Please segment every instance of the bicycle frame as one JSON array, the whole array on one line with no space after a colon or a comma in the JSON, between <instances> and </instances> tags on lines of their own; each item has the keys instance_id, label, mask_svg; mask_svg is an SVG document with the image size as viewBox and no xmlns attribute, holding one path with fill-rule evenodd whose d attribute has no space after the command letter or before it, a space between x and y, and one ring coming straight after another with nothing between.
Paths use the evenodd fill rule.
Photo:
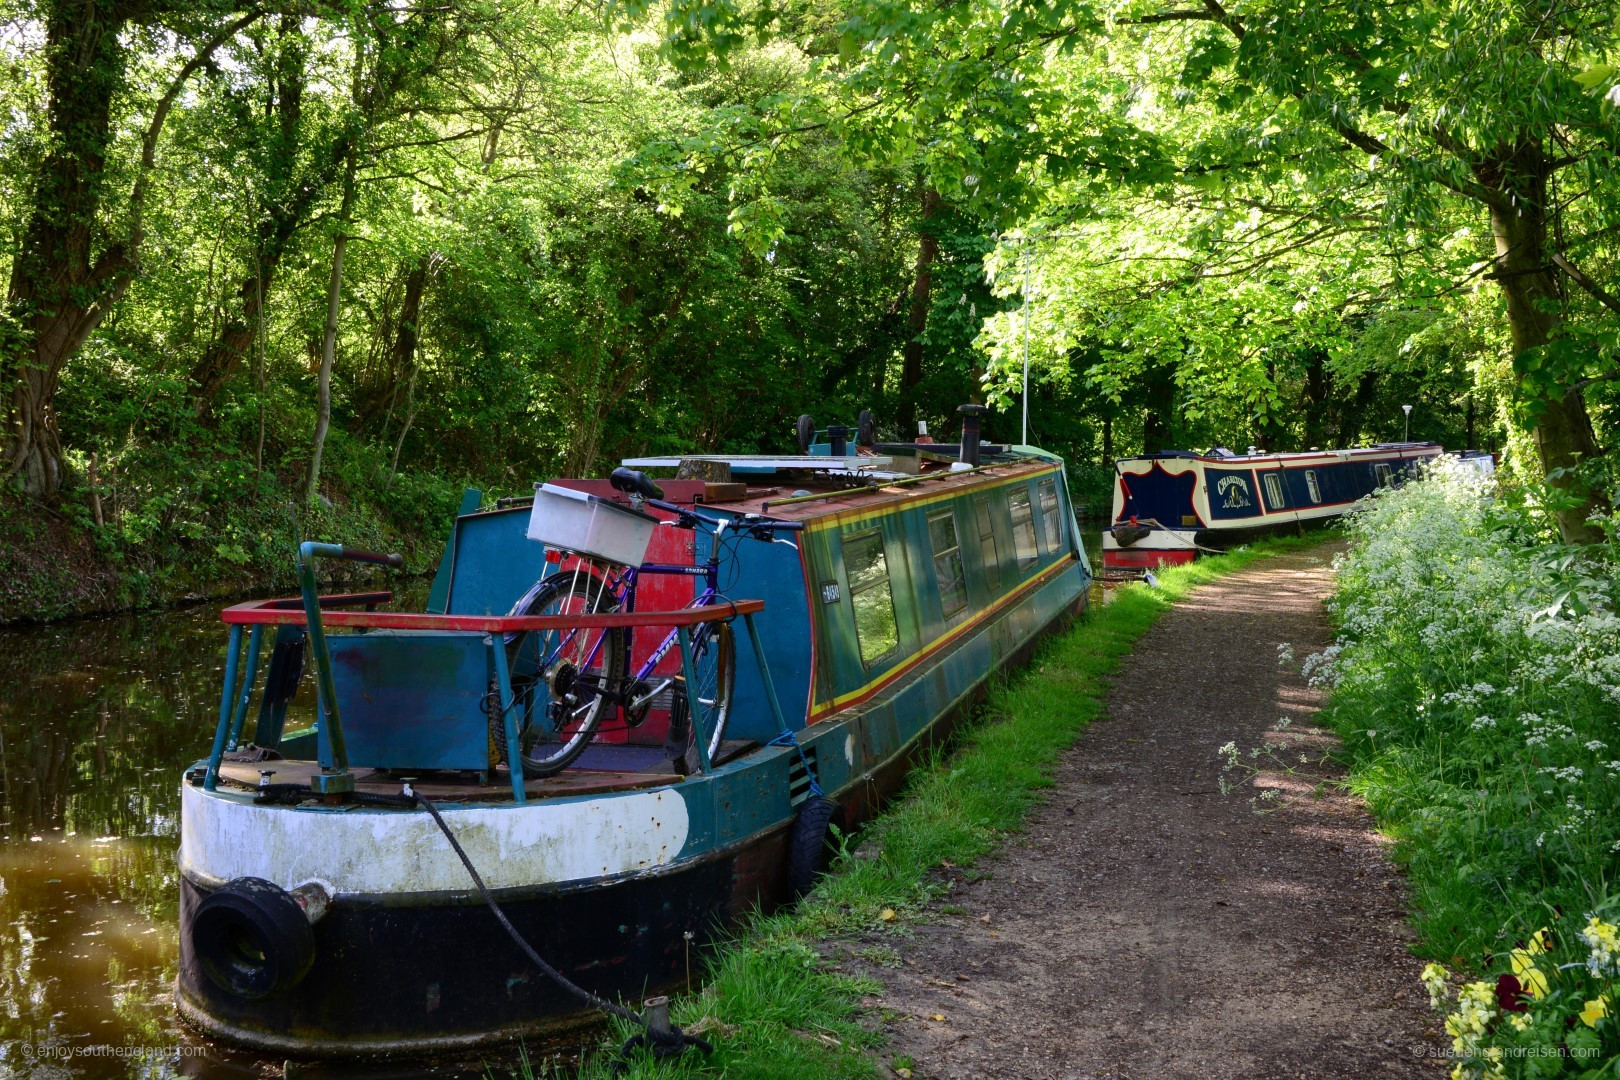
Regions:
<instances>
[{"instance_id":1,"label":"bicycle frame","mask_svg":"<svg viewBox=\"0 0 1620 1080\"><path fill-rule=\"evenodd\" d=\"M618 602L618 610L627 614L635 612L637 582L641 574L655 574L704 578L704 591L687 607L694 608L709 606L719 596L718 581L720 542L728 523L720 522L714 534L714 546L709 558L703 565L646 563L619 571L605 571L605 583L609 592ZM648 678L679 640L679 631L672 629L644 663L632 674L624 677L630 687ZM646 702L674 681L670 678L633 701L614 688L592 686L590 692L606 698L617 708L631 708ZM705 622L690 633L693 650L702 650L714 632L712 624ZM633 630L627 628L623 636L623 669L628 671L633 649ZM594 666L603 642L598 642L586 660L586 666ZM541 667L545 666L568 644L566 637Z\"/></svg>"}]
</instances>

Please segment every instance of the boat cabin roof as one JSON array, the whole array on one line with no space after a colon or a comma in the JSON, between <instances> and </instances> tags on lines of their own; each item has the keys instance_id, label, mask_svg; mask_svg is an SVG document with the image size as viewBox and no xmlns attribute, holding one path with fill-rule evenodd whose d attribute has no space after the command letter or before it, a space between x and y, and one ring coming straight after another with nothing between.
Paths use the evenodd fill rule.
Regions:
<instances>
[{"instance_id":1,"label":"boat cabin roof","mask_svg":"<svg viewBox=\"0 0 1620 1080\"><path fill-rule=\"evenodd\" d=\"M1312 460L1326 462L1347 460L1359 457L1388 457L1409 453L1439 453L1443 449L1440 444L1432 442L1391 442L1362 447L1273 453L1238 454L1223 447L1216 447L1204 453L1179 450L1164 450L1157 453L1118 458L1118 462L1186 459L1228 465L1241 465L1261 462L1304 463Z\"/></svg>"},{"instance_id":2,"label":"boat cabin roof","mask_svg":"<svg viewBox=\"0 0 1620 1080\"><path fill-rule=\"evenodd\" d=\"M785 458L733 458L714 456L703 459L718 461L769 461L785 463L768 475L748 475L747 483L735 482L731 487L744 489L732 498L710 498L704 505L736 514L760 514L787 521L813 521L849 515L865 515L926 497L961 493L1007 479L1047 471L1059 463L1056 458L1034 455L1009 455L968 470L953 470L947 461L921 460L915 473L888 471L891 459L884 457L833 459L825 457ZM640 458L625 460L625 466L678 465L680 459ZM857 462L852 468L828 467L828 463Z\"/></svg>"}]
</instances>

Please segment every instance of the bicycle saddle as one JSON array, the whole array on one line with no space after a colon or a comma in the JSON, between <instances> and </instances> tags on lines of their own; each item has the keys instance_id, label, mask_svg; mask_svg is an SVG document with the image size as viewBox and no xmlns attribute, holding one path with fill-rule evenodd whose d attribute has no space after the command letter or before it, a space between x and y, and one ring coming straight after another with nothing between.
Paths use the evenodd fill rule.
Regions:
<instances>
[{"instance_id":1,"label":"bicycle saddle","mask_svg":"<svg viewBox=\"0 0 1620 1080\"><path fill-rule=\"evenodd\" d=\"M610 481L615 489L628 493L638 494L645 498L654 499L662 499L664 495L663 489L644 473L624 467L618 467L611 472Z\"/></svg>"}]
</instances>

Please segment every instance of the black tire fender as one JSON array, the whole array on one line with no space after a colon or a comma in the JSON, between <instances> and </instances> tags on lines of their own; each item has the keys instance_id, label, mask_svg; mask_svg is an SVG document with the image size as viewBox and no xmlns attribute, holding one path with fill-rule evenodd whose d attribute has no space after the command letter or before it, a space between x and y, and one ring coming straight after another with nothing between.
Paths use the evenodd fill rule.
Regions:
<instances>
[{"instance_id":1,"label":"black tire fender","mask_svg":"<svg viewBox=\"0 0 1620 1080\"><path fill-rule=\"evenodd\" d=\"M864 409L859 413L857 428L857 446L870 448L876 444L876 424L872 410Z\"/></svg>"},{"instance_id":2,"label":"black tire fender","mask_svg":"<svg viewBox=\"0 0 1620 1080\"><path fill-rule=\"evenodd\" d=\"M277 885L258 877L235 878L201 901L191 919L190 932L193 953L206 976L221 989L243 999L255 1000L279 993L297 984L311 969L316 955L314 932L298 900Z\"/></svg>"},{"instance_id":3,"label":"black tire fender","mask_svg":"<svg viewBox=\"0 0 1620 1080\"><path fill-rule=\"evenodd\" d=\"M800 455L807 455L814 438L815 430L814 419L808 414L801 414L798 418L795 429L796 441Z\"/></svg>"},{"instance_id":4,"label":"black tire fender","mask_svg":"<svg viewBox=\"0 0 1620 1080\"><path fill-rule=\"evenodd\" d=\"M809 893L816 883L827 871L838 850L833 830L834 825L841 833L845 826L843 808L836 800L824 795L813 796L801 805L792 825L789 849L789 887L793 899L797 900Z\"/></svg>"}]
</instances>

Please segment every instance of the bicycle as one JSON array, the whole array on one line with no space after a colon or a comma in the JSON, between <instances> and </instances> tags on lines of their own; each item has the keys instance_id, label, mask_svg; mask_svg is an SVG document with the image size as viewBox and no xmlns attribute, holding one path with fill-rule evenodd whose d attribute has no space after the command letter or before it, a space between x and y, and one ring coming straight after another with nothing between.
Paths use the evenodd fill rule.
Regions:
<instances>
[{"instance_id":1,"label":"bicycle","mask_svg":"<svg viewBox=\"0 0 1620 1080\"><path fill-rule=\"evenodd\" d=\"M634 643L634 628L585 626L507 634L506 643L513 707L519 710L521 761L526 775L553 776L574 762L598 733L609 710L617 711L627 728L639 727L655 707L667 708L671 724L664 748L680 776L692 771L687 755L701 736L710 762L719 755L730 713L735 677L736 646L729 621L701 622L690 631L689 638L699 716L692 716L683 674L656 675L660 662L679 641L678 631L672 628L634 674L628 675ZM557 562L574 555L574 567L542 578L513 608L513 615L587 615L635 611L638 579L645 574L701 577L705 588L687 607L697 608L726 603L719 584L720 556L729 536L793 544L775 537L777 531L801 531L802 522L785 522L752 514L718 519L662 500L663 490L643 473L620 467L610 476L614 487L631 495L633 505L647 504L677 516L663 526L693 530L707 525L715 537L707 562L693 566L644 562L635 566L602 565L590 558L563 552ZM490 734L499 758L506 760L504 712L492 696Z\"/></svg>"}]
</instances>

